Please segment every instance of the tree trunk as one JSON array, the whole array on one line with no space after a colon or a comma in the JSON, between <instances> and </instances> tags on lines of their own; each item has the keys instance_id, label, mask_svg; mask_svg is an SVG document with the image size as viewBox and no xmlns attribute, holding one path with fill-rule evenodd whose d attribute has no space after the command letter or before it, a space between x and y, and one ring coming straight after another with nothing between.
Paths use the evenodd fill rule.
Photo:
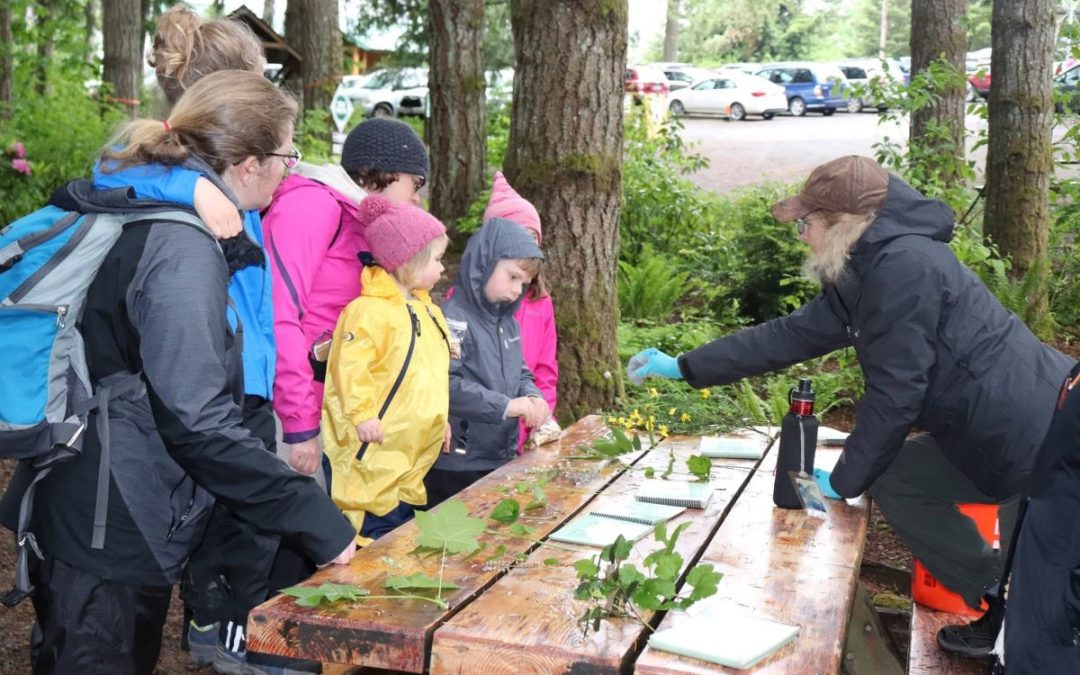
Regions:
<instances>
[{"instance_id":1,"label":"tree trunk","mask_svg":"<svg viewBox=\"0 0 1080 675\"><path fill-rule=\"evenodd\" d=\"M961 177L954 169L962 163L965 156L964 137L964 101L966 89L964 78L966 51L966 0L912 0L911 13L911 76L915 77L936 61L943 61L954 70L955 76L938 98L926 106L913 112L910 123L909 144L913 146L933 147L942 153L951 153L957 160L945 164L947 172L942 178L948 186L955 184Z\"/></svg>"},{"instance_id":2,"label":"tree trunk","mask_svg":"<svg viewBox=\"0 0 1080 675\"><path fill-rule=\"evenodd\" d=\"M511 13L517 63L505 173L510 183L536 206L544 222L545 273L557 312L560 375L559 392L561 417L566 421L597 410L611 407L621 389L621 365L618 358L616 332L619 314L616 285L621 189L623 130L622 98L627 42L627 0L511 0Z\"/></svg>"},{"instance_id":3,"label":"tree trunk","mask_svg":"<svg viewBox=\"0 0 1080 675\"><path fill-rule=\"evenodd\" d=\"M1012 262L1011 274L1017 279L1031 272L1042 276L1032 287L1033 297L1028 298L1029 313L1025 318L1031 326L1040 328L1047 312L1046 286L1049 216L1048 191L1052 168L1051 133L1053 111L1051 77L1036 77L1032 74L1051 72L1054 42L1054 23L1056 3L1052 0L1026 0L1022 2L995 0L992 12L992 84L989 100L988 147L986 165L984 232Z\"/></svg>"},{"instance_id":4,"label":"tree trunk","mask_svg":"<svg viewBox=\"0 0 1080 675\"><path fill-rule=\"evenodd\" d=\"M430 0L428 4L431 118L429 135L431 163L431 212L442 220L452 229L455 220L465 215L470 204L484 188L486 145L485 122L485 77L483 60L484 0Z\"/></svg>"},{"instance_id":5,"label":"tree trunk","mask_svg":"<svg viewBox=\"0 0 1080 675\"><path fill-rule=\"evenodd\" d=\"M112 86L112 97L129 106L129 112L134 115L137 111L142 68L141 63L143 30L141 20L141 7L140 0L103 0L103 11L102 20L104 57L103 62L103 80Z\"/></svg>"},{"instance_id":6,"label":"tree trunk","mask_svg":"<svg viewBox=\"0 0 1080 675\"><path fill-rule=\"evenodd\" d=\"M51 62L54 51L54 44L55 22L54 18L55 0L40 0L33 5L35 26L37 38L36 43L37 59L34 67L35 73L35 89L37 94L43 96L47 94L47 66Z\"/></svg>"},{"instance_id":7,"label":"tree trunk","mask_svg":"<svg viewBox=\"0 0 1080 675\"><path fill-rule=\"evenodd\" d=\"M668 0L667 11L663 49L663 61L668 62L673 62L677 61L679 27L680 9L680 0Z\"/></svg>"},{"instance_id":8,"label":"tree trunk","mask_svg":"<svg viewBox=\"0 0 1080 675\"><path fill-rule=\"evenodd\" d=\"M343 61L342 38L338 23L338 0L288 0L286 11L285 37L302 56L299 78L294 84L294 91L301 96L304 111L313 110L329 110L330 102L341 74Z\"/></svg>"},{"instance_id":9,"label":"tree trunk","mask_svg":"<svg viewBox=\"0 0 1080 675\"><path fill-rule=\"evenodd\" d=\"M12 28L11 0L0 0L0 119L10 119L13 112L12 106L13 102L13 70L12 47L13 43Z\"/></svg>"},{"instance_id":10,"label":"tree trunk","mask_svg":"<svg viewBox=\"0 0 1080 675\"><path fill-rule=\"evenodd\" d=\"M276 12L275 0L265 0L263 10L262 17L263 21L272 26L273 26L274 17Z\"/></svg>"},{"instance_id":11,"label":"tree trunk","mask_svg":"<svg viewBox=\"0 0 1080 675\"><path fill-rule=\"evenodd\" d=\"M98 29L98 10L99 4L98 0L87 0L84 9L84 21L87 44L89 47L86 52L85 61L88 65L93 65L96 57L95 51L95 46L100 44Z\"/></svg>"}]
</instances>

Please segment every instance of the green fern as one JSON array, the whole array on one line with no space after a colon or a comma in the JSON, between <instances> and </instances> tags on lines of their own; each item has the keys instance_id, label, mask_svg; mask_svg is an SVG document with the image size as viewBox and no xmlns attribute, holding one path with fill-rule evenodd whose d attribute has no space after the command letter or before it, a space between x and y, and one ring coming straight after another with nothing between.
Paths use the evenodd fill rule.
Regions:
<instances>
[{"instance_id":1,"label":"green fern","mask_svg":"<svg viewBox=\"0 0 1080 675\"><path fill-rule=\"evenodd\" d=\"M661 322L667 320L673 312L677 302L690 291L689 272L673 274L670 263L661 257L647 251L640 257L637 265L632 265L624 261L619 261L618 288L620 311L625 320Z\"/></svg>"}]
</instances>

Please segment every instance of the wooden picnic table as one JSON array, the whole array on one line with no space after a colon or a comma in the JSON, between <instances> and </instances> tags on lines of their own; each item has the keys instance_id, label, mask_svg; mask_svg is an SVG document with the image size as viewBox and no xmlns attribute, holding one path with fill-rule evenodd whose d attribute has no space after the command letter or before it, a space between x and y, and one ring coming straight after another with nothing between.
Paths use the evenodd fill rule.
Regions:
<instances>
[{"instance_id":1,"label":"wooden picnic table","mask_svg":"<svg viewBox=\"0 0 1080 675\"><path fill-rule=\"evenodd\" d=\"M587 605L572 596L578 582L572 562L597 556L599 549L582 546L569 550L546 545L548 535L588 507L634 493L649 466L659 475L674 457L678 467L698 449L697 437L671 437L652 450L604 461L575 458L577 446L608 433L602 418L590 415L565 430L561 440L522 455L458 495L474 516L485 517L514 484L549 470L546 507L524 522L536 529L529 539L496 532L481 535L484 551L471 557L448 556L443 574L460 588L445 596L449 610L424 601L372 599L320 608L301 607L289 596L276 596L250 613L247 638L249 650L322 661L417 673L617 673L726 672L721 666L645 647L650 630L632 619L607 619L585 638L577 621ZM669 530L684 522L691 524L678 539L677 549L684 559L683 576L693 563L708 562L724 573L717 596L741 605L748 613L800 626L800 637L754 667L763 672L840 672L868 518L868 501L830 502L826 519L772 507L771 497L775 452L769 450L762 460L713 459L714 496L705 509L689 509L669 523ZM359 552L348 566L323 569L304 584L315 586L327 582L359 585L378 595L387 576L420 572L437 577L440 558L409 555L416 547L417 527L410 521ZM647 611L642 618L663 629L691 618L684 612L670 612L660 618ZM630 562L637 562L660 545L649 535L636 543ZM819 449L819 466L830 466L839 452ZM750 430L739 433L769 447L772 437Z\"/></svg>"}]
</instances>

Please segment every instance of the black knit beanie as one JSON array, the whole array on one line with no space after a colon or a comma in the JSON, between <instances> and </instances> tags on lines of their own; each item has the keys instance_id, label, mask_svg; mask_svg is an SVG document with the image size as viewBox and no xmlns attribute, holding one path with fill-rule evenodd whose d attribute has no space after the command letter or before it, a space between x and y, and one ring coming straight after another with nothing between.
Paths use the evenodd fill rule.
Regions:
<instances>
[{"instance_id":1,"label":"black knit beanie","mask_svg":"<svg viewBox=\"0 0 1080 675\"><path fill-rule=\"evenodd\" d=\"M389 173L406 173L428 178L429 160L427 151L422 141L409 125L399 120L384 118L373 118L362 122L349 132L342 149L341 167L350 174L366 168L370 168Z\"/></svg>"}]
</instances>

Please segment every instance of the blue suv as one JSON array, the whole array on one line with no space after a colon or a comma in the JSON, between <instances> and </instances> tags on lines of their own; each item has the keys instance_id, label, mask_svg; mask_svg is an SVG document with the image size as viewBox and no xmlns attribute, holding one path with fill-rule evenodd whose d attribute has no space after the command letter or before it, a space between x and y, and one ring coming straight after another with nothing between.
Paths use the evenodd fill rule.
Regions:
<instances>
[{"instance_id":1,"label":"blue suv","mask_svg":"<svg viewBox=\"0 0 1080 675\"><path fill-rule=\"evenodd\" d=\"M844 93L846 82L843 73L834 65L807 63L777 63L763 66L756 74L785 88L790 113L795 116L803 116L808 111L818 111L827 116L831 115L839 108L846 108L847 102Z\"/></svg>"}]
</instances>

